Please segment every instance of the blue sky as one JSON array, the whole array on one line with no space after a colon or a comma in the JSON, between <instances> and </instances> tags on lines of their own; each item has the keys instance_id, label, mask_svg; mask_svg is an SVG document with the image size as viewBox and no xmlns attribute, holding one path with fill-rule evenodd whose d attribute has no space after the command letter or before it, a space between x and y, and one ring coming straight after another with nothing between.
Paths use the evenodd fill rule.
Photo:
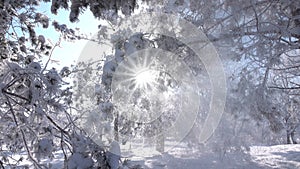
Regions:
<instances>
[{"instance_id":1,"label":"blue sky","mask_svg":"<svg viewBox=\"0 0 300 169\"><path fill-rule=\"evenodd\" d=\"M98 25L100 25L101 21L95 18L88 8L84 13L79 16L79 22L73 23L69 22L69 11L60 8L57 15L52 14L50 10L51 7L51 3L42 3L38 11L47 15L50 19L50 23L55 20L62 24L62 23L66 24L70 28L79 28L80 32L91 36L96 34L98 30ZM58 62L51 62L50 66L61 68L65 66L69 66L76 63L77 59L80 55L87 42L86 40L80 40L73 42L68 42L63 40L60 46L55 49L51 58L51 59L55 61L60 61ZM52 43L54 44L58 41L59 33L54 29L52 25L47 29L37 28L37 34L44 34L48 38L50 38Z\"/></svg>"}]
</instances>

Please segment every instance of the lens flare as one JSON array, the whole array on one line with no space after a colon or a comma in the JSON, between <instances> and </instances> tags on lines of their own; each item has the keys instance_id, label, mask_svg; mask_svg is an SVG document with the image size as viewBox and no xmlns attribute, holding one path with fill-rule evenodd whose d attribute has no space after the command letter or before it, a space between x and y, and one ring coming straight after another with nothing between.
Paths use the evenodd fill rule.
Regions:
<instances>
[{"instance_id":1,"label":"lens flare","mask_svg":"<svg viewBox=\"0 0 300 169\"><path fill-rule=\"evenodd\" d=\"M152 86L156 82L157 76L155 71L150 69L143 69L141 70L135 74L134 81L136 87L139 88L146 88Z\"/></svg>"}]
</instances>

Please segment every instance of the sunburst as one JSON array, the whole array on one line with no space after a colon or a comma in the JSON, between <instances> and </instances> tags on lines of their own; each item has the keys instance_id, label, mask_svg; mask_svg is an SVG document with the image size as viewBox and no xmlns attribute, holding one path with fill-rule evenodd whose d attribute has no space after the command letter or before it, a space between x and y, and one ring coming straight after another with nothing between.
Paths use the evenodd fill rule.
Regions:
<instances>
[{"instance_id":1,"label":"sunburst","mask_svg":"<svg viewBox=\"0 0 300 169\"><path fill-rule=\"evenodd\" d=\"M173 112L172 114L176 116L182 108L182 91L184 90L181 86L183 82L191 83L191 80L185 80L188 75L187 70L182 63L178 62L172 54L156 49L148 49L146 50L140 51L126 57L118 66L113 76L112 85L112 97L113 103L118 111L122 113L123 116L130 120L145 123L150 123L156 120L165 112Z\"/></svg>"},{"instance_id":2,"label":"sunburst","mask_svg":"<svg viewBox=\"0 0 300 169\"><path fill-rule=\"evenodd\" d=\"M155 64L155 59L151 59L149 54L145 52L143 56L139 55L131 56L127 58L119 65L118 70L115 74L115 78L116 76L118 80L118 85L122 87L127 86L133 91L138 90L142 90L146 92L150 91L158 85L157 79L158 80L160 69L159 71L158 66L159 65Z\"/></svg>"},{"instance_id":3,"label":"sunburst","mask_svg":"<svg viewBox=\"0 0 300 169\"><path fill-rule=\"evenodd\" d=\"M154 70L152 70L148 68L143 68L145 69L142 69L136 73L134 77L134 81L136 88L144 89L151 88L155 83L156 85L157 76L157 72Z\"/></svg>"}]
</instances>

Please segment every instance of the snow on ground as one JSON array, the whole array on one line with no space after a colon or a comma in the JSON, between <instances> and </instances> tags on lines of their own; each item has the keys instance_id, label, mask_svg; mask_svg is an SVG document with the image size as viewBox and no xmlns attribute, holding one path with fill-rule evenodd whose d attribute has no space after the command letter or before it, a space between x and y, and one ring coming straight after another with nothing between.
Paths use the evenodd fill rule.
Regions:
<instances>
[{"instance_id":1,"label":"snow on ground","mask_svg":"<svg viewBox=\"0 0 300 169\"><path fill-rule=\"evenodd\" d=\"M269 169L273 168L284 169L300 169L300 145L288 145L266 146L254 146L250 147L250 151L242 153L240 152L215 153L211 152L204 152L198 151L183 144L179 144L178 146L174 148L167 152L161 154L154 150L148 147L139 149L135 148L130 152L125 152L132 155L126 157L130 160L131 166L139 164L141 166L146 169L148 168L163 169Z\"/></svg>"},{"instance_id":2,"label":"snow on ground","mask_svg":"<svg viewBox=\"0 0 300 169\"><path fill-rule=\"evenodd\" d=\"M255 164L247 154L239 153L230 153L222 154L224 153L201 152L189 147L182 143L168 151L162 154L158 152L152 147L144 147L139 149L135 148L128 152L123 153L130 161L131 167L138 164L146 169L150 168L161 169L223 169L243 169L263 168L259 164Z\"/></svg>"},{"instance_id":3,"label":"snow on ground","mask_svg":"<svg viewBox=\"0 0 300 169\"><path fill-rule=\"evenodd\" d=\"M152 144L148 144L142 143L131 143L131 147L122 148L122 160L128 159L128 166L134 166L138 165L145 169L151 168L158 169L269 169L273 168L284 169L300 169L300 145L287 145L265 146L254 146L250 147L250 151L244 152L229 152L225 153L206 151L204 152L188 146L187 144L181 143L166 152L162 153L157 152ZM63 166L63 159L62 152L58 152L54 154L52 169L61 169ZM20 163L20 167L28 164L28 161L24 160ZM46 164L48 160L42 161Z\"/></svg>"},{"instance_id":4,"label":"snow on ground","mask_svg":"<svg viewBox=\"0 0 300 169\"><path fill-rule=\"evenodd\" d=\"M53 154L53 160L45 159L41 159L41 163L47 166L52 169L62 169L64 165L63 163L64 159L63 153L62 151L58 151ZM13 156L14 160L10 159L12 158L8 158L10 163L13 164L17 163L16 162L15 160L20 160L18 161L18 167L14 168L9 167L5 166L5 169L26 169L28 165L32 164L31 163L27 158L27 152L24 152L18 155L15 155ZM23 159L21 160L18 159Z\"/></svg>"},{"instance_id":5,"label":"snow on ground","mask_svg":"<svg viewBox=\"0 0 300 169\"><path fill-rule=\"evenodd\" d=\"M295 144L297 145L279 145L267 147L261 146L255 146L251 147L249 155L250 154L251 156L253 161L263 166L271 168L298 169L300 168L300 145Z\"/></svg>"}]
</instances>

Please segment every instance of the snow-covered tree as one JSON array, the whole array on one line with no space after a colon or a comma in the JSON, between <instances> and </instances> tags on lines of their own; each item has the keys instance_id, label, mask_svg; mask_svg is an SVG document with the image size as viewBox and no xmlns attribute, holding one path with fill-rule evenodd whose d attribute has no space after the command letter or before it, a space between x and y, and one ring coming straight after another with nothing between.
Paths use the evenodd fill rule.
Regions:
<instances>
[{"instance_id":1,"label":"snow-covered tree","mask_svg":"<svg viewBox=\"0 0 300 169\"><path fill-rule=\"evenodd\" d=\"M32 163L21 167L47 168L51 168L51 160L55 158L54 153L59 151L63 154L64 162L66 168L89 168L93 167L108 168L109 164L107 163L106 150L102 145L96 144L75 122L78 116L74 115L78 109L73 105L74 99L72 87L65 81L75 72L82 71L77 68L65 67L61 70L50 67L51 57L53 52L63 39L75 40L79 38L74 30L67 27L67 25L52 21L52 24L59 33L58 42L54 44L50 41L46 35L37 35L37 27L40 26L46 30L50 25L50 19L46 15L39 11L39 4L43 2L50 2L47 0L43 1L37 0L24 1L6 0L0 2L0 20L1 24L0 39L0 122L0 167L17 167L20 162L27 159ZM58 1L52 0L52 13L57 12L57 6L62 5L66 9L69 1ZM22 154L26 152L26 159L22 155L20 158L16 158L18 154ZM43 162L45 158L48 159L48 163ZM106 9L107 6L100 9Z\"/></svg>"},{"instance_id":2,"label":"snow-covered tree","mask_svg":"<svg viewBox=\"0 0 300 169\"><path fill-rule=\"evenodd\" d=\"M284 70L292 68L294 72L300 68L297 59L293 59L289 65L285 64L279 68L278 67L287 60L291 60L291 58L299 58L299 29L299 2L295 0L281 1L262 0L254 1L238 0L240 1L222 0L217 1L195 0L182 1L180 0L173 1L144 1L147 5L141 10L145 12L163 12L175 14L189 21L202 30L215 45L224 61L224 66L230 71L230 85L232 85L231 94L228 105L232 108L227 110L234 116L239 118L244 112L256 121L268 124L272 131L278 132L284 129L285 125L282 119L284 112L275 105L276 97L280 97L284 101L284 96L276 96L272 95L273 89L297 90L299 87L299 80L293 80L286 88L272 82L272 71L276 69ZM134 37L126 37L127 34L131 34L130 30L125 30L120 33L123 37L120 40L120 35L113 36L117 39L113 46L115 54L110 56L104 67L104 80L102 82L106 87L111 85L113 74L119 63L123 60L123 56L142 49L145 42L149 43L147 47L158 48L173 52L179 55L183 53L187 56L192 56L193 52L187 49L185 45L172 38L159 35L151 35L138 32ZM293 72L293 79L299 79L299 75ZM291 56L289 52L295 52L297 55ZM126 123L124 126L132 126L136 125ZM133 39L135 45L129 45ZM196 67L201 69L205 67L197 65ZM132 132L133 131L124 129L123 131ZM91 10L98 18L99 15ZM114 21L118 18L110 18ZM288 73L284 75L288 78ZM114 129L121 130L119 127ZM237 68L231 65L237 65Z\"/></svg>"},{"instance_id":3,"label":"snow-covered tree","mask_svg":"<svg viewBox=\"0 0 300 169\"><path fill-rule=\"evenodd\" d=\"M285 97L272 95L273 89L286 90L289 95L293 95L299 91L299 74L295 72L299 71L299 49L300 45L299 40L299 2L295 0L281 1L260 0L256 1L246 1L242 0L238 1L223 0L217 1L201 1L192 0L188 1L162 1L163 9L172 13L178 13L184 18L192 22L205 32L208 37L215 45L218 49L222 58L224 58L225 66L232 74L228 75L233 79L230 84L236 90L231 90L232 94L236 93L235 96L237 102L228 102L228 105L235 107L241 107L243 112L248 113L255 119L265 119L273 131L279 131L284 129L282 117L285 112L276 106L276 97L280 97L282 102L291 103ZM285 81L283 85L273 77ZM233 114L237 113L236 108L231 110ZM273 74L275 70L277 75ZM277 91L281 93L285 91Z\"/></svg>"}]
</instances>

